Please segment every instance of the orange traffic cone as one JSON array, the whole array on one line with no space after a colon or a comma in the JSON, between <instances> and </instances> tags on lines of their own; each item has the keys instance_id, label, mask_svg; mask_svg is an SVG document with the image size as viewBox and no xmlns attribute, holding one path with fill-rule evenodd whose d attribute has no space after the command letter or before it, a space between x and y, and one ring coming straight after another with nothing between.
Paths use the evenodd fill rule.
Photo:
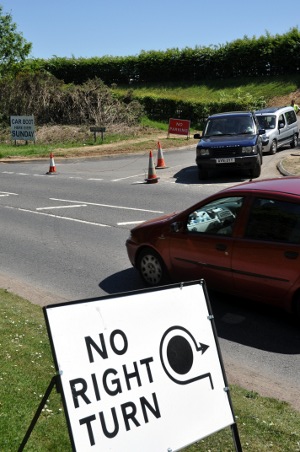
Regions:
<instances>
[{"instance_id":1,"label":"orange traffic cone","mask_svg":"<svg viewBox=\"0 0 300 452\"><path fill-rule=\"evenodd\" d=\"M158 142L158 152L157 163L156 168L159 169L167 168L164 160L163 153L160 142Z\"/></svg>"},{"instance_id":2,"label":"orange traffic cone","mask_svg":"<svg viewBox=\"0 0 300 452\"><path fill-rule=\"evenodd\" d=\"M56 167L55 165L53 153L50 153L50 165L49 172L46 173L48 174L52 174L56 172Z\"/></svg>"},{"instance_id":3,"label":"orange traffic cone","mask_svg":"<svg viewBox=\"0 0 300 452\"><path fill-rule=\"evenodd\" d=\"M159 179L156 174L154 165L152 151L150 151L149 157L149 161L148 178L144 180L148 183L154 183L158 182L158 178Z\"/></svg>"}]
</instances>

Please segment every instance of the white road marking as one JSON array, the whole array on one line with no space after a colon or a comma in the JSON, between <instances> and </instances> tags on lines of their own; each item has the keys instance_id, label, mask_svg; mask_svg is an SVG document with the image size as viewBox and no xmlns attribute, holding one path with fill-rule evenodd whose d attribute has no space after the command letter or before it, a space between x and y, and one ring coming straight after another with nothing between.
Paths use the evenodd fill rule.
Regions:
<instances>
[{"instance_id":1,"label":"white road marking","mask_svg":"<svg viewBox=\"0 0 300 452\"><path fill-rule=\"evenodd\" d=\"M73 204L75 205L54 206L44 207L36 208L37 211L51 209L61 209L70 208L83 207L87 207L87 205L85 204L79 204L77 205Z\"/></svg>"},{"instance_id":2,"label":"white road marking","mask_svg":"<svg viewBox=\"0 0 300 452\"><path fill-rule=\"evenodd\" d=\"M140 174L129 176L122 178L112 180L112 182L116 182L132 178L141 176L145 176L145 173L142 173Z\"/></svg>"},{"instance_id":3,"label":"white road marking","mask_svg":"<svg viewBox=\"0 0 300 452\"><path fill-rule=\"evenodd\" d=\"M92 225L102 227L106 227L110 228L112 226L108 225L94 222L84 221L86 220L81 220L74 218L59 216L52 214L41 212L34 211L22 208L16 208L9 206L5 206L6 208L13 209L24 212L33 214L46 216L59 219L72 221L84 224Z\"/></svg>"},{"instance_id":4,"label":"white road marking","mask_svg":"<svg viewBox=\"0 0 300 452\"><path fill-rule=\"evenodd\" d=\"M54 198L48 198L51 200L65 202L76 203L80 203L88 205L111 208L126 210L130 210L137 211L153 213L164 213L163 211L159 211L144 209L129 207L120 206L112 205L108 205L104 204L87 202L75 200L62 199Z\"/></svg>"},{"instance_id":5,"label":"white road marking","mask_svg":"<svg viewBox=\"0 0 300 452\"><path fill-rule=\"evenodd\" d=\"M144 220L140 221L139 221L123 222L117 223L118 226L124 225L139 224L143 223L146 221Z\"/></svg>"},{"instance_id":6,"label":"white road marking","mask_svg":"<svg viewBox=\"0 0 300 452\"><path fill-rule=\"evenodd\" d=\"M9 192L0 192L1 197L2 196L6 196L13 195L18 196L18 194Z\"/></svg>"},{"instance_id":7,"label":"white road marking","mask_svg":"<svg viewBox=\"0 0 300 452\"><path fill-rule=\"evenodd\" d=\"M93 181L103 181L103 179L101 178L89 178L86 180Z\"/></svg>"}]
</instances>

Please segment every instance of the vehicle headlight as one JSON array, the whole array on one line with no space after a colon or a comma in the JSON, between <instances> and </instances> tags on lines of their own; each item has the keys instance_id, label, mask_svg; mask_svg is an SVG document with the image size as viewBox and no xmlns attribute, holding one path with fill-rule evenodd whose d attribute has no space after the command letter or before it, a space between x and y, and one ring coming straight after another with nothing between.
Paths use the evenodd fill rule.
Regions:
<instances>
[{"instance_id":1,"label":"vehicle headlight","mask_svg":"<svg viewBox=\"0 0 300 452\"><path fill-rule=\"evenodd\" d=\"M198 155L205 156L209 156L210 154L209 149L201 148L202 149L197 149L197 151Z\"/></svg>"},{"instance_id":2,"label":"vehicle headlight","mask_svg":"<svg viewBox=\"0 0 300 452\"><path fill-rule=\"evenodd\" d=\"M248 146L246 147L242 147L242 154L251 155L249 154L254 154L255 152L255 148L252 146Z\"/></svg>"}]
</instances>

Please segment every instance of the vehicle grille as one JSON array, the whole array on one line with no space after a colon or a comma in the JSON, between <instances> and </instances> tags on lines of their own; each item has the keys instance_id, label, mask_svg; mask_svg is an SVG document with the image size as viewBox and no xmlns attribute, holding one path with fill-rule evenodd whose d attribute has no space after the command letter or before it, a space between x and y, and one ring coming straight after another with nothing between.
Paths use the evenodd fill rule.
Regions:
<instances>
[{"instance_id":1,"label":"vehicle grille","mask_svg":"<svg viewBox=\"0 0 300 452\"><path fill-rule=\"evenodd\" d=\"M235 146L231 147L211 147L210 150L210 157L217 158L227 157L231 157L240 156L242 147L240 146Z\"/></svg>"}]
</instances>

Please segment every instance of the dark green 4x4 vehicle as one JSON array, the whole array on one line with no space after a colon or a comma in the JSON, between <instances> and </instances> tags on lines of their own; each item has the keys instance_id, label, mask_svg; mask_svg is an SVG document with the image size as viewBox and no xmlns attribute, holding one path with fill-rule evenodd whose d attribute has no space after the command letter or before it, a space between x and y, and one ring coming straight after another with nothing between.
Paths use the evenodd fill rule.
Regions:
<instances>
[{"instance_id":1,"label":"dark green 4x4 vehicle","mask_svg":"<svg viewBox=\"0 0 300 452\"><path fill-rule=\"evenodd\" d=\"M204 179L208 177L210 170L218 170L235 169L241 171L247 171L251 178L257 178L261 175L262 155L263 145L268 144L264 135L265 143L262 137L265 133L265 129L260 129L256 116L251 112L227 112L209 116L206 122L202 136L195 133L194 138L199 140L196 151L196 161L198 168L199 179Z\"/></svg>"}]
</instances>

